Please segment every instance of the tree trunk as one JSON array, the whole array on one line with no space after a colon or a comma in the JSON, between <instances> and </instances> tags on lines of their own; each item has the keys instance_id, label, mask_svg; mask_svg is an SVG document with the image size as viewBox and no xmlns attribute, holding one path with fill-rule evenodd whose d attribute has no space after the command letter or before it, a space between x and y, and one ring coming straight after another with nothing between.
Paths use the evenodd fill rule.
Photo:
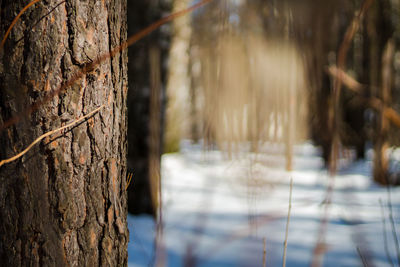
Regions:
<instances>
[{"instance_id":1,"label":"tree trunk","mask_svg":"<svg viewBox=\"0 0 400 267\"><path fill-rule=\"evenodd\" d=\"M389 162L387 156L387 148L389 148L389 137L390 127L389 122L384 116L385 109L389 107L391 103L392 79L392 64L394 49L392 41L389 41L393 33L393 26L391 22L385 15L389 13L390 4L387 0L374 3L371 8L368 19L367 28L369 38L370 50L370 61L369 66L370 74L371 96L378 98L382 101L381 108L376 117L374 136L373 135L374 151L373 176L376 183L385 184L389 182L388 178L389 174Z\"/></svg>"},{"instance_id":2,"label":"tree trunk","mask_svg":"<svg viewBox=\"0 0 400 267\"><path fill-rule=\"evenodd\" d=\"M377 134L374 145L374 155L373 176L375 181L381 184L389 184L389 161L387 153L387 149L389 148L389 144L388 140L389 134L389 122L385 115L385 110L390 106L391 98L392 70L392 60L394 52L394 45L393 40L389 40L384 50L382 57L382 85L380 95L382 103L378 118L377 120L378 128Z\"/></svg>"},{"instance_id":3,"label":"tree trunk","mask_svg":"<svg viewBox=\"0 0 400 267\"><path fill-rule=\"evenodd\" d=\"M87 120L58 134L50 136L34 147L23 157L0 168L0 261L2 266L127 266L127 253L128 233L126 221L126 130L127 56L125 52L102 62L73 85L16 124L0 132L0 159L9 158L23 149L39 136L78 118L105 104L105 108ZM58 5L52 1L41 1L29 9L16 24L0 55L0 125L29 106L58 88L86 65L117 46L126 39L126 2L122 0L101 1L97 0L80 1L68 0ZM2 37L12 20L28 1L1 0L0 23Z\"/></svg>"},{"instance_id":4,"label":"tree trunk","mask_svg":"<svg viewBox=\"0 0 400 267\"><path fill-rule=\"evenodd\" d=\"M337 46L339 41L339 24L338 11L344 8L343 1L327 1L315 3L315 1L306 1L306 3L301 3L292 4L293 18L293 27L294 35L302 50L305 54L305 59L310 90L309 95L309 131L311 139L318 145L322 147L322 155L327 168L331 159L331 151L333 139L333 130L330 124L332 117L332 100L333 95L331 87L331 81L328 75L324 70L325 67L330 65L329 53L337 50Z\"/></svg>"},{"instance_id":5,"label":"tree trunk","mask_svg":"<svg viewBox=\"0 0 400 267\"><path fill-rule=\"evenodd\" d=\"M192 31L190 24L190 16L183 16L173 21L173 37L171 41L171 45L169 55L169 70L167 82L167 97L168 101L166 109L165 145L164 149L166 153L175 152L179 151L180 141L185 138L188 138L189 130L189 126L186 117L190 112L188 103L190 102L189 89L190 85L189 74L189 55L191 31ZM191 1L187 0L174 0L172 10L174 12L185 9Z\"/></svg>"},{"instance_id":6,"label":"tree trunk","mask_svg":"<svg viewBox=\"0 0 400 267\"><path fill-rule=\"evenodd\" d=\"M166 73L165 62L167 58L169 41L167 31L158 30L139 42L129 49L128 54L129 58L128 69L129 88L128 99L129 126L128 133L129 138L128 155L128 165L129 171L133 173L133 182L128 189L128 208L130 213L135 214L145 213L155 215L156 208L152 200L151 178L156 181L160 170L160 162L162 143L162 129L164 118L164 106ZM129 35L133 35L153 22L161 18L163 12L169 11L170 5L164 0L149 0L145 1L128 1L128 31ZM154 81L150 74L156 72L160 72L159 81ZM160 63L156 65L150 61L157 54L159 54ZM159 110L158 111L151 108L150 103ZM167 29L168 25L164 25L162 29ZM150 165L159 166L150 168ZM156 89L154 84L158 84ZM153 50L153 56L150 55ZM152 128L150 125L152 121Z\"/></svg>"}]
</instances>

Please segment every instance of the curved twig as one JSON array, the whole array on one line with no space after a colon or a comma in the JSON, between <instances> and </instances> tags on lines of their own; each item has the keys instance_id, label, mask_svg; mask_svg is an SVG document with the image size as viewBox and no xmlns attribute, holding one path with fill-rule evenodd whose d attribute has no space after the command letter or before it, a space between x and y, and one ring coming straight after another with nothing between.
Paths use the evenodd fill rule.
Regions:
<instances>
[{"instance_id":1,"label":"curved twig","mask_svg":"<svg viewBox=\"0 0 400 267\"><path fill-rule=\"evenodd\" d=\"M12 29L15 25L16 23L25 11L38 2L42 0L33 0L21 10L19 14L16 16L7 30L4 37L3 38L0 45L0 50L2 49Z\"/></svg>"},{"instance_id":2,"label":"curved twig","mask_svg":"<svg viewBox=\"0 0 400 267\"><path fill-rule=\"evenodd\" d=\"M30 114L39 108L39 107L48 102L55 96L60 94L63 91L74 84L78 80L84 76L87 73L93 70L93 69L104 61L115 56L118 53L124 50L135 43L155 30L164 24L174 19L184 15L191 12L196 9L214 0L203 0L198 3L191 6L185 9L171 14L155 22L144 29L128 38L126 41L109 52L99 56L99 57L89 64L84 65L81 70L73 75L70 80L63 84L57 89L53 91L42 100L37 101L37 102L15 116L7 120L4 124L0 125L0 132L14 124L20 121L22 117ZM41 0L34 0L39 1ZM27 7L23 8L26 9Z\"/></svg>"},{"instance_id":3,"label":"curved twig","mask_svg":"<svg viewBox=\"0 0 400 267\"><path fill-rule=\"evenodd\" d=\"M62 4L66 2L66 0L64 0L60 2L55 6L48 12L40 18L31 26L27 32L30 33L33 29L34 28L45 18L51 14L53 12ZM24 36L23 36L15 42L17 44L24 39Z\"/></svg>"},{"instance_id":4,"label":"curved twig","mask_svg":"<svg viewBox=\"0 0 400 267\"><path fill-rule=\"evenodd\" d=\"M5 164L12 162L18 159L28 152L32 147L46 137L51 135L62 130L75 125L90 117L105 107L104 103L103 105L97 108L91 112L86 115L85 115L78 119L73 121L70 123L66 125L56 129L48 132L42 135L36 139L27 147L22 151L16 155L10 158L6 159L0 161L0 167Z\"/></svg>"}]
</instances>

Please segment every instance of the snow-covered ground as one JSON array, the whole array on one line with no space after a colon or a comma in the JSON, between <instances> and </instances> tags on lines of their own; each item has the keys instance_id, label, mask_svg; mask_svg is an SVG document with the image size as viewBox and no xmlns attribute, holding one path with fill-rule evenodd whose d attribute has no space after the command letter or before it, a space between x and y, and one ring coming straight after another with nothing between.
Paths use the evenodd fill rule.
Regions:
<instances>
[{"instance_id":1,"label":"snow-covered ground","mask_svg":"<svg viewBox=\"0 0 400 267\"><path fill-rule=\"evenodd\" d=\"M263 266L263 244L266 239L266 266L282 266L282 259L289 200L290 179L293 178L293 191L287 250L287 266L310 266L315 248L319 237L323 236L322 244L317 247L324 249L322 261L323 266L363 266L362 260L366 261L368 266L398 266L394 240L389 214L387 189L372 182L370 160L354 162L347 160L340 161L340 169L335 177L331 178L322 167L323 163L316 148L307 143L295 148L294 171L288 172L284 171L283 146L274 144L267 146L261 154L236 154L232 160L218 150L205 152L198 146L184 144L181 153L164 155L162 159L163 227L163 236L155 258L154 239L156 233L154 220L147 216L128 216L128 225L130 230L129 257L129 266L153 266L156 260L169 266ZM392 188L391 195L395 225L400 235L400 188ZM334 186L331 203L327 205L327 189L332 182ZM389 261L385 251L384 235L386 234L388 249L393 265ZM380 198L383 204L384 218L379 202ZM383 230L383 217L385 221L386 231ZM326 234L321 233L326 225Z\"/></svg>"}]
</instances>

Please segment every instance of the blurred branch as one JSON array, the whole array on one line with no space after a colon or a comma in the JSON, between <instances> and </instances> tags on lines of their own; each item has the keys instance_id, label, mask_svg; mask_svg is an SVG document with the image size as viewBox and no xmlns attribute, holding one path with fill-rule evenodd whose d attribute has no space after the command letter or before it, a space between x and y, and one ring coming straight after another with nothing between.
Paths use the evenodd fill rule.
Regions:
<instances>
[{"instance_id":1,"label":"blurred branch","mask_svg":"<svg viewBox=\"0 0 400 267\"><path fill-rule=\"evenodd\" d=\"M331 202L334 189L334 174L336 171L337 157L338 159L340 141L338 132L340 121L340 102L341 88L343 80L343 75L346 72L338 70L346 70L346 63L347 53L354 37L359 28L364 15L373 2L373 0L364 0L360 9L354 17L351 23L347 28L345 35L341 43L338 51L337 64L338 71L335 71L333 74L337 74L334 78L332 106L330 108L333 112L333 117L329 123L333 132L333 137L331 147L331 160L329 168L331 178L326 193L326 201L325 212L321 220L316 244L314 248L312 259L311 266L315 267L321 265L322 257L325 251L324 239L329 219L329 206ZM349 83L353 86L357 84L354 83ZM347 79L348 82L352 80Z\"/></svg>"},{"instance_id":2,"label":"blurred branch","mask_svg":"<svg viewBox=\"0 0 400 267\"><path fill-rule=\"evenodd\" d=\"M365 86L352 77L344 71L336 66L332 65L327 68L326 67L326 72L330 75L335 79L340 79L343 84L344 85L349 89L357 93L361 93Z\"/></svg>"},{"instance_id":3,"label":"blurred branch","mask_svg":"<svg viewBox=\"0 0 400 267\"><path fill-rule=\"evenodd\" d=\"M1 42L0 46L0 50L3 48L6 41L13 27L14 27L16 23L25 11L27 10L32 6L42 0L33 0L20 11L20 12L14 19L7 30Z\"/></svg>"},{"instance_id":4,"label":"blurred branch","mask_svg":"<svg viewBox=\"0 0 400 267\"><path fill-rule=\"evenodd\" d=\"M327 73L336 79L340 79L343 84L348 89L360 95L367 86L367 85L362 84L342 70L337 67L333 65L326 69ZM384 108L383 113L386 119L387 119L394 125L400 129L400 116L398 112L392 108L388 107L383 107L382 102L379 98L373 97L368 98L367 101L364 97L358 96L365 102L367 102L367 105L378 111Z\"/></svg>"},{"instance_id":5,"label":"blurred branch","mask_svg":"<svg viewBox=\"0 0 400 267\"><path fill-rule=\"evenodd\" d=\"M71 79L66 82L46 96L41 100L38 101L20 113L3 123L0 127L0 132L21 120L23 116L27 116L36 110L41 106L49 101L71 86L80 79L86 74L91 71L100 64L106 60L113 57L117 54L124 50L149 34L163 25L179 17L189 13L202 6L214 0L203 0L185 9L171 14L157 21L135 34L131 36L124 42L120 45L116 47L109 52L101 55L99 57L89 64L86 64L82 66L81 70L72 75ZM26 6L20 13L19 16L26 10L30 6ZM41 0L34 0L31 5ZM17 20L19 17L17 16L15 20Z\"/></svg>"},{"instance_id":6,"label":"blurred branch","mask_svg":"<svg viewBox=\"0 0 400 267\"><path fill-rule=\"evenodd\" d=\"M346 63L347 53L349 49L353 39L360 26L362 20L366 12L369 8L373 2L375 0L365 0L362 5L360 9L357 13L353 19L352 23L349 25L347 29L343 40L341 44L338 52L338 56L337 65L338 65L339 69L345 69ZM340 76L339 74L339 79L337 79L337 83L335 83L335 91L340 92L341 82Z\"/></svg>"},{"instance_id":7,"label":"blurred branch","mask_svg":"<svg viewBox=\"0 0 400 267\"><path fill-rule=\"evenodd\" d=\"M27 32L29 33L32 32L33 28L35 28L40 22L41 21L48 16L53 12L62 4L66 2L66 0L64 0L60 2L55 6L48 12L44 15L36 22L31 26ZM23 36L14 43L17 44L24 39L25 35ZM1 49L2 45L0 48Z\"/></svg>"},{"instance_id":8,"label":"blurred branch","mask_svg":"<svg viewBox=\"0 0 400 267\"><path fill-rule=\"evenodd\" d=\"M347 28L342 42L339 48L338 52L337 61L337 65L340 70L346 70L346 64L347 54L353 39L360 26L362 20L366 12L372 4L374 0L364 0L362 5L360 9L356 14L351 23ZM338 155L339 146L338 127L339 129L340 119L339 113L340 106L339 101L341 93L342 82L343 80L342 75L344 72L339 71L336 76L334 80L333 91L334 96L333 99L333 118L331 122L331 129L333 129L332 156L331 158L330 171L332 175L336 170L336 163Z\"/></svg>"},{"instance_id":9,"label":"blurred branch","mask_svg":"<svg viewBox=\"0 0 400 267\"><path fill-rule=\"evenodd\" d=\"M386 107L383 112L384 112L384 116L396 126L399 128L400 128L400 117L399 113L394 110L393 108L387 107Z\"/></svg>"}]
</instances>

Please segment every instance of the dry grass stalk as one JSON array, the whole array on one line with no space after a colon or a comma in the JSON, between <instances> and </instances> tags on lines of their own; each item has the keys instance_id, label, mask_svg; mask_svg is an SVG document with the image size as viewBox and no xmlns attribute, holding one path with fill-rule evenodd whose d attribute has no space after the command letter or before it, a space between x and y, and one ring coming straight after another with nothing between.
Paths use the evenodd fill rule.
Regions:
<instances>
[{"instance_id":1,"label":"dry grass stalk","mask_svg":"<svg viewBox=\"0 0 400 267\"><path fill-rule=\"evenodd\" d=\"M381 199L379 199L380 206L381 208L382 226L383 235L384 241L384 247L387 260L390 264L392 266L394 266L393 263L392 259L390 255L388 245L388 241L386 227L386 221L385 217L383 204Z\"/></svg>"},{"instance_id":2,"label":"dry grass stalk","mask_svg":"<svg viewBox=\"0 0 400 267\"><path fill-rule=\"evenodd\" d=\"M263 241L264 244L263 249L263 267L266 267L266 238L264 238Z\"/></svg>"},{"instance_id":3,"label":"dry grass stalk","mask_svg":"<svg viewBox=\"0 0 400 267\"><path fill-rule=\"evenodd\" d=\"M284 245L283 258L283 262L282 266L285 267L286 265L286 259L287 245L289 228L290 216L292 204L292 195L293 183L293 179L291 176L290 185L289 203L286 228Z\"/></svg>"},{"instance_id":4,"label":"dry grass stalk","mask_svg":"<svg viewBox=\"0 0 400 267\"><path fill-rule=\"evenodd\" d=\"M389 220L391 225L394 242L396 250L397 258L398 265L400 265L400 251L399 240L397 235L396 224L394 220L393 213L392 203L391 194L391 187L388 181L386 185L387 191L387 199L389 215Z\"/></svg>"},{"instance_id":5,"label":"dry grass stalk","mask_svg":"<svg viewBox=\"0 0 400 267\"><path fill-rule=\"evenodd\" d=\"M359 247L357 245L357 251L360 258L362 262L364 267L367 267L368 265L366 260Z\"/></svg>"},{"instance_id":6,"label":"dry grass stalk","mask_svg":"<svg viewBox=\"0 0 400 267\"><path fill-rule=\"evenodd\" d=\"M126 185L125 190L127 190L132 180L133 174L134 173L129 173L127 179L127 181Z\"/></svg>"}]
</instances>

